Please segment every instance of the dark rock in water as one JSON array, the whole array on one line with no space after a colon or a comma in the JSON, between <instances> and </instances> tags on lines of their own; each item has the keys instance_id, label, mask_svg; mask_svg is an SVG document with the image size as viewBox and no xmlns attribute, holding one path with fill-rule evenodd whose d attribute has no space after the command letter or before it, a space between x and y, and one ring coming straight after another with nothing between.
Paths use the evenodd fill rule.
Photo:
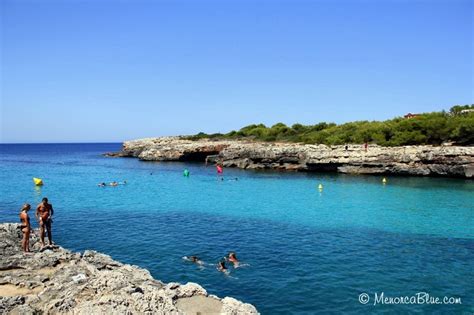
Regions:
<instances>
[{"instance_id":1,"label":"dark rock in water","mask_svg":"<svg viewBox=\"0 0 474 315\"><path fill-rule=\"evenodd\" d=\"M33 234L30 241L32 254L22 254L20 246L22 235L18 224L6 223L0 225L0 314L63 314L179 314L215 313L228 314L258 314L253 306L228 297L222 299L208 294L202 287L194 283L181 284L177 283L166 284L154 279L147 270L115 261L109 256L93 251L86 251L82 254L70 252L57 245L41 252L37 234Z\"/></svg>"},{"instance_id":2,"label":"dark rock in water","mask_svg":"<svg viewBox=\"0 0 474 315\"><path fill-rule=\"evenodd\" d=\"M107 152L103 154L103 156L110 157L132 157L129 153L122 151L118 151L120 152Z\"/></svg>"},{"instance_id":3,"label":"dark rock in water","mask_svg":"<svg viewBox=\"0 0 474 315\"><path fill-rule=\"evenodd\" d=\"M210 163L220 163L225 167L236 167L246 169L270 169L300 171L333 172L356 174L373 174L427 176L440 176L470 178L474 178L474 146L419 146L385 147L369 145L367 152L363 145L334 146L288 143L271 143L223 140L219 141L204 139L196 141L188 140L177 137L164 137L162 138L150 138L124 142L122 151L115 156L136 157L145 161L200 161Z\"/></svg>"}]
</instances>

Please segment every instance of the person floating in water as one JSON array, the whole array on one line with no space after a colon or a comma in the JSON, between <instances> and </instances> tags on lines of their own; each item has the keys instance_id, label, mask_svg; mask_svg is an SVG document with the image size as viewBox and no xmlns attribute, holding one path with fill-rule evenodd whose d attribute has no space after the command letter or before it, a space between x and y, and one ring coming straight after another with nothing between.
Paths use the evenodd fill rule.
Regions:
<instances>
[{"instance_id":1,"label":"person floating in water","mask_svg":"<svg viewBox=\"0 0 474 315\"><path fill-rule=\"evenodd\" d=\"M25 204L21 209L19 216L20 217L21 225L21 229L23 233L22 246L23 252L28 253L30 252L29 243L30 234L31 230L30 219L28 212L31 208L30 204Z\"/></svg>"},{"instance_id":2,"label":"person floating in water","mask_svg":"<svg viewBox=\"0 0 474 315\"><path fill-rule=\"evenodd\" d=\"M235 252L230 252L228 255L227 260L233 263L234 268L237 268L238 267L240 263L236 256Z\"/></svg>"},{"instance_id":3,"label":"person floating in water","mask_svg":"<svg viewBox=\"0 0 474 315\"><path fill-rule=\"evenodd\" d=\"M195 256L191 256L190 259L190 261L195 263L202 264L202 261L198 258L200 257Z\"/></svg>"},{"instance_id":4,"label":"person floating in water","mask_svg":"<svg viewBox=\"0 0 474 315\"><path fill-rule=\"evenodd\" d=\"M47 229L48 238L49 242L49 246L54 244L52 238L51 226L53 221L52 219L54 212L52 205L48 203L48 198L43 198L41 203L37 207L35 216L39 220L40 230L40 238L42 249L45 247L44 237L45 235L45 229Z\"/></svg>"},{"instance_id":5,"label":"person floating in water","mask_svg":"<svg viewBox=\"0 0 474 315\"><path fill-rule=\"evenodd\" d=\"M204 263L198 256L194 256L195 255L191 256L184 256L183 259L201 266L205 264Z\"/></svg>"},{"instance_id":6,"label":"person floating in water","mask_svg":"<svg viewBox=\"0 0 474 315\"><path fill-rule=\"evenodd\" d=\"M125 179L123 182L119 182L115 181L111 182L108 184L107 184L104 182L103 182L97 185L100 187L112 186L113 187L120 185L126 185L127 183L127 182Z\"/></svg>"}]
</instances>

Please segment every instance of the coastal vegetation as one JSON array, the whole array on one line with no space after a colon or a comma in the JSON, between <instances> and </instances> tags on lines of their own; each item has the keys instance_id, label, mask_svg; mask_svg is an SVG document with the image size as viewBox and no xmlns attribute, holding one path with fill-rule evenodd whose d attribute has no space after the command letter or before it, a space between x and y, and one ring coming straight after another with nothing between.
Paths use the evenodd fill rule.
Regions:
<instances>
[{"instance_id":1,"label":"coastal vegetation","mask_svg":"<svg viewBox=\"0 0 474 315\"><path fill-rule=\"evenodd\" d=\"M288 126L283 123L278 123L268 127L263 124L254 124L246 126L237 131L232 131L225 134L218 133L208 134L201 132L195 135L185 137L186 139L197 140L205 138L216 139L236 139L272 142L276 141L283 142L293 142L311 144L341 145L351 143L357 144L364 143L373 143L383 146L419 145L427 144L439 145L445 142L452 142L459 145L474 145L474 104L469 105L458 105L451 107L449 111L436 112L417 114L408 114L403 117L398 117L383 121L357 121L340 124L323 122L312 125L295 124Z\"/></svg>"}]
</instances>

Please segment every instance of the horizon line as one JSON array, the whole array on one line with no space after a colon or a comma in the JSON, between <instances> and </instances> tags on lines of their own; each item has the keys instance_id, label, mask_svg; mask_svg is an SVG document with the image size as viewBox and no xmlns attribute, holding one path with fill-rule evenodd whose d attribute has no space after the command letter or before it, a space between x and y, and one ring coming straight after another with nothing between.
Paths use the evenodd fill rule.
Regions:
<instances>
[{"instance_id":1,"label":"horizon line","mask_svg":"<svg viewBox=\"0 0 474 315\"><path fill-rule=\"evenodd\" d=\"M125 141L121 141L107 142L102 141L96 142L93 141L89 142L0 142L0 145L12 145L10 144L19 145L38 144L120 144L124 142Z\"/></svg>"}]
</instances>

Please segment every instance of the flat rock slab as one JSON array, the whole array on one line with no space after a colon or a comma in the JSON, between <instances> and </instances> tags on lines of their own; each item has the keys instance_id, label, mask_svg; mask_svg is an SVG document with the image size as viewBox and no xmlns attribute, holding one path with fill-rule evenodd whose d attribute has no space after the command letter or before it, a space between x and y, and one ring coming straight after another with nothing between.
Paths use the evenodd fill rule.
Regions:
<instances>
[{"instance_id":1,"label":"flat rock slab","mask_svg":"<svg viewBox=\"0 0 474 315\"><path fill-rule=\"evenodd\" d=\"M184 298L178 299L177 304L176 304L178 308L187 314L192 315L215 314L221 314L223 303L219 300L211 297L201 296L192 296L194 297Z\"/></svg>"},{"instance_id":2,"label":"flat rock slab","mask_svg":"<svg viewBox=\"0 0 474 315\"><path fill-rule=\"evenodd\" d=\"M10 284L4 284L0 285L0 297L7 297L20 296L33 295L37 294L42 291L43 287L37 287L33 289L30 289L23 287Z\"/></svg>"}]
</instances>

